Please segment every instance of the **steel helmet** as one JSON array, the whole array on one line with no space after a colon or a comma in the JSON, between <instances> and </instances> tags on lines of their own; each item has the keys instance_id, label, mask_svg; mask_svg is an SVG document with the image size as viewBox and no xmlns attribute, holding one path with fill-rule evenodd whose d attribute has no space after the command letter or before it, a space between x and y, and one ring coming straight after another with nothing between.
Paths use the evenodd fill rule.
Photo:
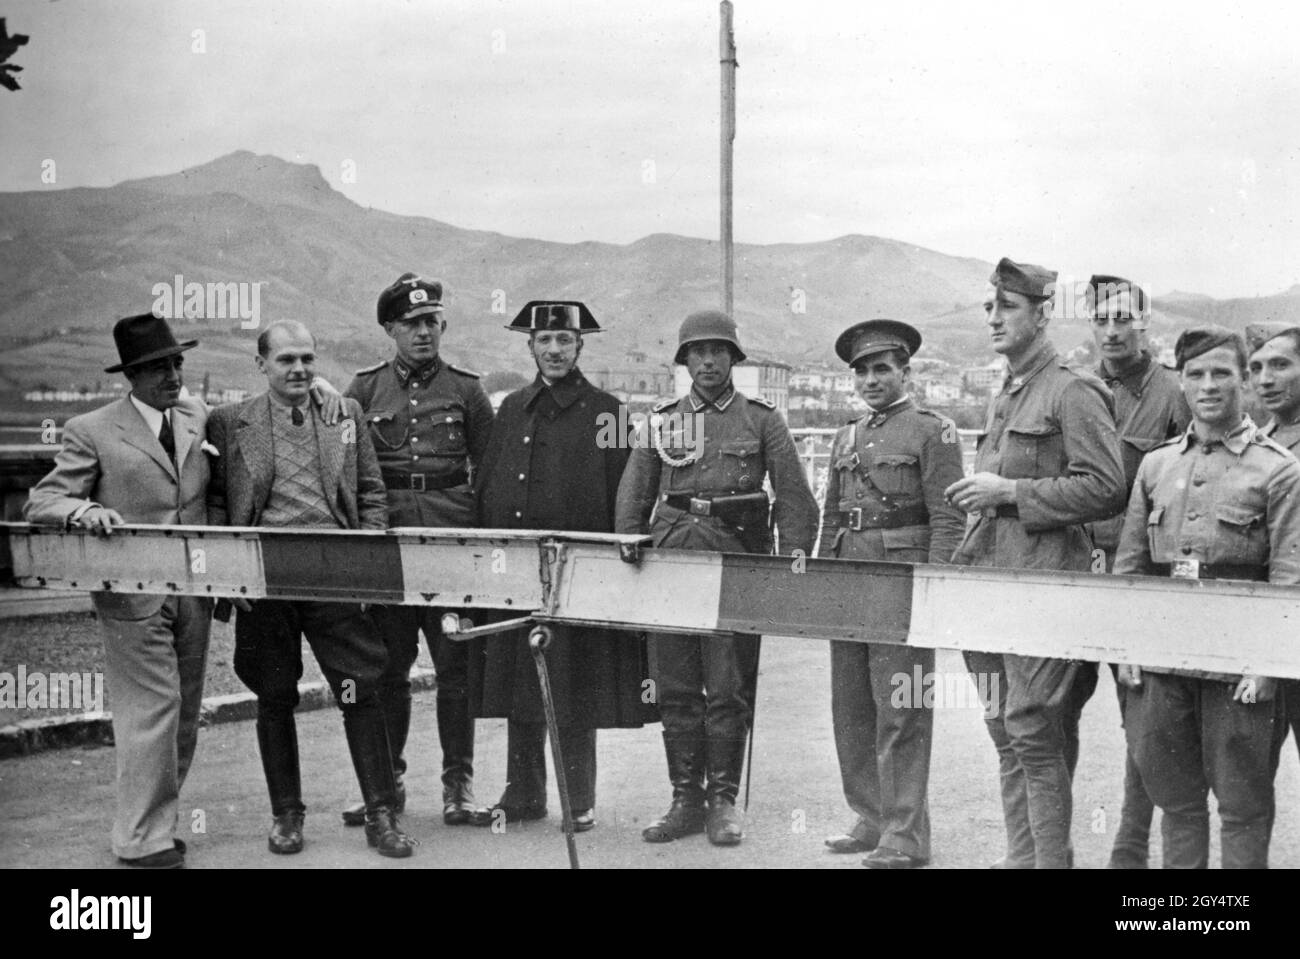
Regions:
<instances>
[{"instance_id":1,"label":"steel helmet","mask_svg":"<svg viewBox=\"0 0 1300 959\"><path fill-rule=\"evenodd\" d=\"M684 365L686 349L692 343L713 340L721 341L731 344L736 353L735 362L742 362L747 357L739 344L737 326L733 319L725 313L717 310L703 310L690 314L683 322L679 330L679 345L673 362Z\"/></svg>"}]
</instances>

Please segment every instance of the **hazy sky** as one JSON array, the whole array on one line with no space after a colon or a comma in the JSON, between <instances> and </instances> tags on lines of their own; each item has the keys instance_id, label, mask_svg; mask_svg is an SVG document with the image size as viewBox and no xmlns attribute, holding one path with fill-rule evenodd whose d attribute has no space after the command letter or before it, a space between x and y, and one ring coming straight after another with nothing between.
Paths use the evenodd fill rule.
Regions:
<instances>
[{"instance_id":1,"label":"hazy sky","mask_svg":"<svg viewBox=\"0 0 1300 959\"><path fill-rule=\"evenodd\" d=\"M739 102L736 150L736 238L747 243L808 242L859 232L899 239L956 255L1036 261L1072 274L1119 272L1162 292L1177 288L1223 297L1273 293L1300 281L1300 67L1294 49L1300 15L1297 4L971 3L736 0ZM24 67L19 94L0 90L0 191L96 186L178 170L241 148L318 165L329 182L360 204L519 236L626 243L656 231L713 237L718 231L718 5L714 0L438 2L10 0L5 9L10 32L33 37L12 60ZM39 179L44 159L56 161L56 185Z\"/></svg>"}]
</instances>

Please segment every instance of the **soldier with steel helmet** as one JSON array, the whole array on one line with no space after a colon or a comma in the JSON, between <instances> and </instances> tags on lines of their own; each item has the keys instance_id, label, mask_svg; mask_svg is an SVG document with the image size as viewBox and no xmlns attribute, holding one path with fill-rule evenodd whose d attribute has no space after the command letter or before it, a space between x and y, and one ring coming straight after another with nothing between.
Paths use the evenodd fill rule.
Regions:
<instances>
[{"instance_id":1,"label":"soldier with steel helmet","mask_svg":"<svg viewBox=\"0 0 1300 959\"><path fill-rule=\"evenodd\" d=\"M760 553L774 550L768 511L773 514L783 553L810 552L817 536L818 510L786 423L769 400L741 395L732 384L732 366L745 359L733 319L723 312L708 310L690 314L681 325L675 362L686 365L693 384L687 396L658 404L638 437L619 489L616 528L619 533L650 533L654 547ZM666 842L706 830L714 845L735 845L743 838L743 819L736 806L754 700L759 637L748 635L703 636L651 632L648 643L651 674L664 727L664 740L673 798L669 811L642 831L646 842ZM776 500L771 506L762 486L768 478Z\"/></svg>"},{"instance_id":2,"label":"soldier with steel helmet","mask_svg":"<svg viewBox=\"0 0 1300 959\"><path fill-rule=\"evenodd\" d=\"M360 401L379 460L387 493L390 527L475 527L477 523L471 473L485 455L494 413L477 374L447 362L439 354L444 331L442 284L406 272L380 294L377 306L378 322L397 347L395 357L357 372L345 395ZM474 733L467 692L467 648L442 636L441 609L396 605L376 607L375 615L388 647L389 662L381 681L381 693L399 787L399 804L404 804L405 747L411 719L410 670L417 656L419 635L422 630L437 672L437 724L442 751L443 819L449 825L469 824L477 813L472 793ZM342 814L346 825L362 823L362 808L354 806Z\"/></svg>"},{"instance_id":3,"label":"soldier with steel helmet","mask_svg":"<svg viewBox=\"0 0 1300 959\"><path fill-rule=\"evenodd\" d=\"M820 555L846 559L947 564L961 538L966 518L947 501L943 491L963 477L961 447L954 422L917 406L907 392L911 358L921 345L921 333L906 323L879 318L853 325L835 343L836 353L854 370L858 391L869 407L866 415L838 431L833 442L823 515ZM877 869L902 869L924 865L930 858L930 827L927 798L933 723L933 710L923 705L923 689L914 689L899 702L897 677L931 676L935 666L934 650L904 645L837 641L830 643L833 728L846 800L858 818L847 834L825 840L835 853L869 852L862 864Z\"/></svg>"},{"instance_id":4,"label":"soldier with steel helmet","mask_svg":"<svg viewBox=\"0 0 1300 959\"><path fill-rule=\"evenodd\" d=\"M595 387L578 368L584 336L602 331L586 306L576 301L530 301L506 329L528 334L528 347L537 371L533 382L507 396L501 403L476 487L481 525L486 528L613 532L618 485L629 455L626 443L603 442L607 424L619 421L619 400ZM585 831L596 826L597 729L637 727L658 719L654 705L641 701L647 671L644 643L639 634L555 624L547 652L548 668L575 831ZM471 641L469 681L471 707L474 717L507 718L506 786L497 804L474 821L481 825L539 819L547 814L546 717L525 629Z\"/></svg>"}]
</instances>

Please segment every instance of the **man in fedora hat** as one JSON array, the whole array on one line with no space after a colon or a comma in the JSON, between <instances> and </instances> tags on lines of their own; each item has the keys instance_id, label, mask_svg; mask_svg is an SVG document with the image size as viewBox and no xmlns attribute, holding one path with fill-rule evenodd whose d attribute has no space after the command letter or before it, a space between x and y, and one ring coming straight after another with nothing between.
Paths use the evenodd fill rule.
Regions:
<instances>
[{"instance_id":1,"label":"man in fedora hat","mask_svg":"<svg viewBox=\"0 0 1300 959\"><path fill-rule=\"evenodd\" d=\"M836 339L836 353L854 370L858 391L869 407L866 415L838 431L833 444L825 501L820 553L842 559L947 564L963 534L965 517L945 499L945 490L963 477L962 453L954 422L916 406L907 391L911 359L921 344L920 331L900 321L878 318L853 325ZM832 719L845 797L858 818L847 834L825 840L833 853L868 852L863 864L875 869L904 869L924 865L931 857L927 794L934 715L918 687L902 698L896 677L933 676L935 651L905 645L831 642Z\"/></svg>"},{"instance_id":2,"label":"man in fedora hat","mask_svg":"<svg viewBox=\"0 0 1300 959\"><path fill-rule=\"evenodd\" d=\"M477 482L479 514L483 527L612 532L619 482L629 455L626 443L604 442L605 424L619 420L619 400L589 383L578 367L584 335L601 331L585 304L572 301L529 301L507 329L528 334L528 348L538 372L533 382L503 399ZM596 729L637 727L658 719L654 705L642 702L642 685L649 672L640 635L601 629L555 626L547 658L575 830L584 831L595 827ZM536 669L522 631L472 642L470 660L470 699L475 717L507 717L507 784L500 801L477 822L484 825L540 818L546 814L545 718Z\"/></svg>"},{"instance_id":3,"label":"man in fedora hat","mask_svg":"<svg viewBox=\"0 0 1300 959\"><path fill-rule=\"evenodd\" d=\"M182 396L182 353L198 345L196 340L177 342L165 319L145 314L121 319L113 330L120 361L105 372L123 372L132 386L128 397L67 421L54 469L32 490L23 515L29 522L83 528L104 536L123 523L170 525L207 524L205 494L209 479L208 459L201 450L208 410L200 399ZM177 838L178 794L194 756L211 616L211 599L194 596L91 592L103 639L117 761L116 811L112 833L112 849L123 862L137 867L174 868L183 864L184 844Z\"/></svg>"}]
</instances>

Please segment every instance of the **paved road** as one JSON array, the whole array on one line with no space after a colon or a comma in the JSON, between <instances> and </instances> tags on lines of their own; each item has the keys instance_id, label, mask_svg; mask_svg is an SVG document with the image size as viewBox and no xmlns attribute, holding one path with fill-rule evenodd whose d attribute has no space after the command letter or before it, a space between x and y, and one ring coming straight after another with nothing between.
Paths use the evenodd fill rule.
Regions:
<instances>
[{"instance_id":1,"label":"paved road","mask_svg":"<svg viewBox=\"0 0 1300 959\"><path fill-rule=\"evenodd\" d=\"M823 642L769 637L764 644L751 815L744 844L735 849L715 849L701 836L658 847L641 842L639 830L666 807L669 797L659 728L602 732L599 745L598 828L577 838L584 867L689 868L726 866L746 868L795 867L861 870L858 856L833 856L822 848L822 838L849 823L840 794L829 720L827 648ZM270 817L251 722L203 729L195 769L183 794L184 823L202 822L205 831L189 835L188 868L400 868L503 867L564 868L567 863L553 786L550 819L493 834L491 830L442 826L435 763L437 741L432 694L418 695L411 746L410 807L403 826L423 843L410 861L384 860L366 848L361 830L342 827L336 811L357 794L337 711L318 711L298 717L308 813L305 852L295 857L272 857L263 844ZM57 751L0 763L0 867L113 868L116 864L106 844L112 809L112 749ZM1002 852L1003 829L996 787L996 759L978 711L966 707L939 709L931 791L935 868L982 868ZM1120 795L1122 739L1109 671L1083 718L1083 752L1076 788L1074 840L1079 866L1100 867L1106 862ZM1279 810L1272 855L1274 866L1300 867L1300 764L1293 741L1288 742L1278 778ZM504 784L504 721L479 722L479 800L495 800ZM941 653L939 671L961 671L956 653Z\"/></svg>"}]
</instances>

